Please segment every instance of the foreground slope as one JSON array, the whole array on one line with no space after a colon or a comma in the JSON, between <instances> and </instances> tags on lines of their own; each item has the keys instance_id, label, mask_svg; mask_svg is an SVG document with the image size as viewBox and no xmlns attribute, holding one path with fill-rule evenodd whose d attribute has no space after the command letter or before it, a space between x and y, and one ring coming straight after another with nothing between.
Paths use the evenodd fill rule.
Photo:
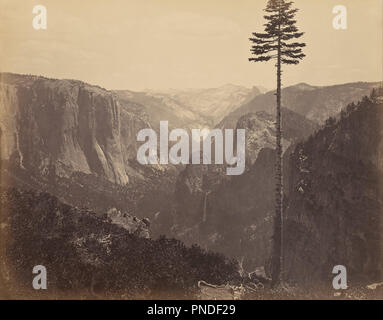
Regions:
<instances>
[{"instance_id":1,"label":"foreground slope","mask_svg":"<svg viewBox=\"0 0 383 320\"><path fill-rule=\"evenodd\" d=\"M51 298L178 298L194 297L199 280L221 284L236 280L238 276L236 264L220 255L204 251L196 246L186 248L180 241L162 238L156 241L140 237L137 231L131 232L111 222L107 215L100 217L90 210L74 208L62 203L47 193L24 191L12 188L0 192L1 217L1 274L4 278L2 282L5 287L0 289L3 295L7 291L10 298L37 298L45 296ZM31 285L32 268L36 265L44 265L47 269L49 290L35 291Z\"/></svg>"}]
</instances>

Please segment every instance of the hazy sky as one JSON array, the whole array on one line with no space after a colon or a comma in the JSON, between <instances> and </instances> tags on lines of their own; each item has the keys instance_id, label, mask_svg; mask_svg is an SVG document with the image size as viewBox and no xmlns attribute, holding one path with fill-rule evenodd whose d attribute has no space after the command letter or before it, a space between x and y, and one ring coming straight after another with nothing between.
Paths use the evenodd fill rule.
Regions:
<instances>
[{"instance_id":1,"label":"hazy sky","mask_svg":"<svg viewBox=\"0 0 383 320\"><path fill-rule=\"evenodd\" d=\"M252 31L262 31L263 17L266 0L40 0L0 0L0 70L4 71L44 75L49 77L79 79L111 89L125 89L140 90L148 88L158 89L171 88L214 87L229 83L248 86L261 85L270 88L275 87L275 71L272 63L248 63L250 43L248 39ZM358 81L382 81L382 47L383 43L382 0L296 0L294 5L300 9L297 18L300 29L306 33L303 39L307 44L305 60L299 66L285 67L283 85L305 82L316 85L322 85ZM46 5L48 13L48 30L35 31L32 26L32 9L35 4ZM332 25L333 16L332 7L342 4L348 8L348 30L336 31Z\"/></svg>"}]
</instances>

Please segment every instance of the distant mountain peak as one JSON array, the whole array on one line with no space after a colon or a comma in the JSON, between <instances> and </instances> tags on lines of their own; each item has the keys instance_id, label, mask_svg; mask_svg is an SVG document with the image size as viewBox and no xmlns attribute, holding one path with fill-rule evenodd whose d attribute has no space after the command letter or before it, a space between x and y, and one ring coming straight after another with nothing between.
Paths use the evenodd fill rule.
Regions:
<instances>
[{"instance_id":1,"label":"distant mountain peak","mask_svg":"<svg viewBox=\"0 0 383 320\"><path fill-rule=\"evenodd\" d=\"M291 88L293 88L301 90L313 90L319 87L315 86L313 86L308 84L304 82L300 82L302 83L299 83L290 87Z\"/></svg>"},{"instance_id":2,"label":"distant mountain peak","mask_svg":"<svg viewBox=\"0 0 383 320\"><path fill-rule=\"evenodd\" d=\"M351 102L361 100L365 95L369 96L372 89L377 87L381 84L378 82L358 82L341 84L326 86L314 86L303 82L292 86L282 88L282 106L295 112L319 124L323 124L327 118L335 116L345 107ZM247 101L226 116L217 126L220 127L231 128L235 127L236 122L241 116L250 112L254 112L264 110L275 110L275 90L255 96L252 100Z\"/></svg>"},{"instance_id":3,"label":"distant mountain peak","mask_svg":"<svg viewBox=\"0 0 383 320\"><path fill-rule=\"evenodd\" d=\"M241 85L229 83L227 83L218 87L218 88L231 89L235 89L242 88L249 89L246 87Z\"/></svg>"}]
</instances>

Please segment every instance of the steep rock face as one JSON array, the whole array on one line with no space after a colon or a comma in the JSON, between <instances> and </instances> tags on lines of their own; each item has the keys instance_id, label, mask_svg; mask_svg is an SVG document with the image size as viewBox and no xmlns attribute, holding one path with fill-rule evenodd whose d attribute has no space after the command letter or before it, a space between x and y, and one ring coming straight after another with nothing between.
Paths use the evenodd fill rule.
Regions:
<instances>
[{"instance_id":1,"label":"steep rock face","mask_svg":"<svg viewBox=\"0 0 383 320\"><path fill-rule=\"evenodd\" d=\"M255 113L250 113L243 116L237 121L236 129L246 129L246 159L248 164L252 164L257 158L259 151L263 148L275 148L276 141L275 118L274 116L264 111L259 111ZM283 138L282 140L283 150L287 150L289 146L307 137L320 127L317 124L294 112L284 108L282 108L282 124Z\"/></svg>"},{"instance_id":2,"label":"steep rock face","mask_svg":"<svg viewBox=\"0 0 383 320\"><path fill-rule=\"evenodd\" d=\"M382 127L383 105L366 98L357 105L349 105L339 121L328 121L325 127L314 136L296 148L290 159L289 184L285 217L285 266L286 278L292 281L312 284L316 282L323 282L330 286L333 277L331 273L334 265L344 265L347 269L349 281L353 283L360 281L373 281L381 279L383 250L381 233L383 226L382 212L383 206L382 178L383 170L383 132Z\"/></svg>"},{"instance_id":3,"label":"steep rock face","mask_svg":"<svg viewBox=\"0 0 383 320\"><path fill-rule=\"evenodd\" d=\"M174 222L178 235L186 236L203 220L207 210L206 205L209 195L213 190L217 189L222 182L231 180L226 175L226 168L222 165L187 165L183 171L179 175L176 183L174 196L175 204L175 211ZM190 239L191 243L196 239Z\"/></svg>"},{"instance_id":4,"label":"steep rock face","mask_svg":"<svg viewBox=\"0 0 383 320\"><path fill-rule=\"evenodd\" d=\"M53 172L60 176L68 176L73 172L78 171L103 177L112 182L122 185L128 183L129 159L135 157L136 143L136 134L139 128L145 128L150 127L147 123L125 109L109 91L77 81L69 80L53 80L40 77L2 74L1 79L0 101L1 111L0 123L2 135L2 144L1 160L15 159L22 168L45 175Z\"/></svg>"}]
</instances>

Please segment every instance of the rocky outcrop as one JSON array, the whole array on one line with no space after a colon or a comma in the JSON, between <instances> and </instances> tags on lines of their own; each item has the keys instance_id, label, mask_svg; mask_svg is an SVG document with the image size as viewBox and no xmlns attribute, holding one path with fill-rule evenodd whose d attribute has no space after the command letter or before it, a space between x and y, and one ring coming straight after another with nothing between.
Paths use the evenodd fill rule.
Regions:
<instances>
[{"instance_id":1,"label":"rocky outcrop","mask_svg":"<svg viewBox=\"0 0 383 320\"><path fill-rule=\"evenodd\" d=\"M149 219L145 218L141 220L136 217L120 211L115 208L110 208L107 213L107 217L111 223L115 224L136 235L140 237L146 238L150 238L150 233L149 231L150 223Z\"/></svg>"},{"instance_id":2,"label":"rocky outcrop","mask_svg":"<svg viewBox=\"0 0 383 320\"><path fill-rule=\"evenodd\" d=\"M17 161L21 167L44 176L51 174L62 176L69 176L74 172L81 172L102 177L116 184L123 185L129 183L129 159L135 158L137 146L136 135L139 129L149 127L148 123L129 111L127 103L122 106L113 94L107 90L78 81L70 80L56 80L33 76L25 76L2 73L0 79L1 83L0 92L0 125L2 134L1 147L1 160Z\"/></svg>"},{"instance_id":3,"label":"rocky outcrop","mask_svg":"<svg viewBox=\"0 0 383 320\"><path fill-rule=\"evenodd\" d=\"M273 115L264 111L259 111L255 113L250 113L243 116L237 121L236 129L246 129L246 161L248 165L252 164L257 158L259 151L264 148L275 148L276 141L275 118ZM317 124L298 114L288 109L282 108L282 124L283 138L282 140L283 150L287 150L289 146L303 140L320 127Z\"/></svg>"}]
</instances>

